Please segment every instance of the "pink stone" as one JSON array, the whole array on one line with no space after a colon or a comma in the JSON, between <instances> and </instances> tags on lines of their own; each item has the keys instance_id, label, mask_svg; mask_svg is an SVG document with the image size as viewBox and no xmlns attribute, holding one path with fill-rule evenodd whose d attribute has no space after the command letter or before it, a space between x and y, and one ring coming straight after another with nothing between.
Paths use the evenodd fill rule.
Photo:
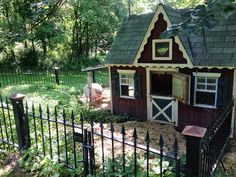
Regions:
<instances>
[{"instance_id":1,"label":"pink stone","mask_svg":"<svg viewBox=\"0 0 236 177\"><path fill-rule=\"evenodd\" d=\"M198 137L200 138L204 137L205 133L206 133L207 129L202 127L196 126L186 126L182 132L183 135L187 136Z\"/></svg>"}]
</instances>

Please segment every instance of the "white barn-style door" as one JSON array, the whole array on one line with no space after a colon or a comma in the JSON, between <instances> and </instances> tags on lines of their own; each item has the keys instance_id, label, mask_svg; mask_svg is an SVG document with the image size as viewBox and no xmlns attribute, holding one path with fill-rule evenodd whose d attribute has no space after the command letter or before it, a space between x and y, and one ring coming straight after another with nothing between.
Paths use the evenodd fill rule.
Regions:
<instances>
[{"instance_id":1,"label":"white barn-style door","mask_svg":"<svg viewBox=\"0 0 236 177\"><path fill-rule=\"evenodd\" d=\"M176 119L176 102L174 98L172 97L154 96L150 96L152 97L151 100L152 110L151 119L154 120L162 122L171 123L172 123L176 122L175 117Z\"/></svg>"}]
</instances>

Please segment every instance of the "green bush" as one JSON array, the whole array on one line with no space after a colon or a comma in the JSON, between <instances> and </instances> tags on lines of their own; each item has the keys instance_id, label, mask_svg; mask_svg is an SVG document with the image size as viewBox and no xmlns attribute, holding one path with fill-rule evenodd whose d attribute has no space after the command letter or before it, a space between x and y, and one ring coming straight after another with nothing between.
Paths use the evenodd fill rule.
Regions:
<instances>
[{"instance_id":1,"label":"green bush","mask_svg":"<svg viewBox=\"0 0 236 177\"><path fill-rule=\"evenodd\" d=\"M38 66L38 54L35 50L34 52L31 48L25 48L22 50L20 50L16 57L17 57L18 62L22 69L23 68L29 68L34 67L34 68Z\"/></svg>"},{"instance_id":2,"label":"green bush","mask_svg":"<svg viewBox=\"0 0 236 177\"><path fill-rule=\"evenodd\" d=\"M67 168L63 163L58 163L57 160L53 159L52 158L51 160L49 156L41 157L43 156L38 156L38 150L35 148L32 147L30 148L22 154L18 162L19 162L20 167L26 172L32 175L32 176L43 177L70 177L81 176L83 172L82 167L82 163L80 163L81 165L75 170Z\"/></svg>"},{"instance_id":3,"label":"green bush","mask_svg":"<svg viewBox=\"0 0 236 177\"><path fill-rule=\"evenodd\" d=\"M105 110L94 111L90 109L85 109L84 111L83 109L82 115L83 115L85 120L89 122L91 121L99 123L99 122L108 123L113 122L117 123L121 123L129 121L134 120L134 118L132 118L127 115L114 115L109 112Z\"/></svg>"}]
</instances>

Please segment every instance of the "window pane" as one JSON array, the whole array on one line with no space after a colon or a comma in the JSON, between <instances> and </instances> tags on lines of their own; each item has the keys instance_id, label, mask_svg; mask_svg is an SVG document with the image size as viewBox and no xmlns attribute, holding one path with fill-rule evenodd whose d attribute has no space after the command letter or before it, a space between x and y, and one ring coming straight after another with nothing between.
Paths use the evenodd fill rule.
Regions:
<instances>
[{"instance_id":1,"label":"window pane","mask_svg":"<svg viewBox=\"0 0 236 177\"><path fill-rule=\"evenodd\" d=\"M134 95L134 87L132 86L121 85L121 95L124 96L128 96L133 97Z\"/></svg>"},{"instance_id":2,"label":"window pane","mask_svg":"<svg viewBox=\"0 0 236 177\"><path fill-rule=\"evenodd\" d=\"M212 91L216 90L216 86L212 85L208 85L207 88L207 90L214 90Z\"/></svg>"},{"instance_id":3,"label":"window pane","mask_svg":"<svg viewBox=\"0 0 236 177\"><path fill-rule=\"evenodd\" d=\"M129 79L129 84L133 85L134 81L133 79Z\"/></svg>"},{"instance_id":4,"label":"window pane","mask_svg":"<svg viewBox=\"0 0 236 177\"><path fill-rule=\"evenodd\" d=\"M121 79L125 79L126 78L126 74L121 74Z\"/></svg>"},{"instance_id":5,"label":"window pane","mask_svg":"<svg viewBox=\"0 0 236 177\"><path fill-rule=\"evenodd\" d=\"M214 106L215 104L215 93L199 92L198 90L196 93L196 102L194 103L199 104L201 104Z\"/></svg>"},{"instance_id":6,"label":"window pane","mask_svg":"<svg viewBox=\"0 0 236 177\"><path fill-rule=\"evenodd\" d=\"M121 87L121 95L124 96L129 96L129 86L123 85Z\"/></svg>"},{"instance_id":7,"label":"window pane","mask_svg":"<svg viewBox=\"0 0 236 177\"><path fill-rule=\"evenodd\" d=\"M169 57L169 42L156 42L155 45L155 57Z\"/></svg>"},{"instance_id":8,"label":"window pane","mask_svg":"<svg viewBox=\"0 0 236 177\"><path fill-rule=\"evenodd\" d=\"M133 79L133 74L127 74L127 78Z\"/></svg>"},{"instance_id":9,"label":"window pane","mask_svg":"<svg viewBox=\"0 0 236 177\"><path fill-rule=\"evenodd\" d=\"M206 79L205 77L198 77L197 80L198 83L205 83Z\"/></svg>"},{"instance_id":10,"label":"window pane","mask_svg":"<svg viewBox=\"0 0 236 177\"><path fill-rule=\"evenodd\" d=\"M124 84L128 83L127 82L127 79L121 79L121 83Z\"/></svg>"},{"instance_id":11,"label":"window pane","mask_svg":"<svg viewBox=\"0 0 236 177\"><path fill-rule=\"evenodd\" d=\"M205 85L199 84L197 85L197 89L205 89Z\"/></svg>"},{"instance_id":12,"label":"window pane","mask_svg":"<svg viewBox=\"0 0 236 177\"><path fill-rule=\"evenodd\" d=\"M207 78L207 83L216 83L216 79L214 78Z\"/></svg>"},{"instance_id":13,"label":"window pane","mask_svg":"<svg viewBox=\"0 0 236 177\"><path fill-rule=\"evenodd\" d=\"M129 96L134 97L134 87L133 86L129 86Z\"/></svg>"}]
</instances>

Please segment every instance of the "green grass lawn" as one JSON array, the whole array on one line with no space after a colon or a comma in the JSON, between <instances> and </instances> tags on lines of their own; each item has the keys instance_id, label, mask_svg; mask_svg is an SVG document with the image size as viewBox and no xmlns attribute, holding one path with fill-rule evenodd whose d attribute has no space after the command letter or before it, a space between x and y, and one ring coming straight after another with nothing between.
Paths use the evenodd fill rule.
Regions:
<instances>
[{"instance_id":1,"label":"green grass lawn","mask_svg":"<svg viewBox=\"0 0 236 177\"><path fill-rule=\"evenodd\" d=\"M10 77L12 83L11 86L7 86L1 87L0 92L3 98L8 97L8 98L13 94L18 93L22 93L26 95L26 97L24 100L28 102L30 107L33 102L35 106L41 105L44 111L48 104L49 108L54 110L54 106L59 110L65 109L67 113L68 113L74 110L76 114L81 112L81 109L84 109L83 104L79 99L83 94L83 89L87 82L87 73L76 73L61 73L59 77L60 81L60 85L57 85L52 79L48 79L48 75L40 75L43 77L39 77L35 75L29 75L30 78L27 78L21 75L16 76L14 79L12 75ZM101 84L108 85L108 72L96 72L96 82ZM7 78L0 77L0 83L5 84ZM29 84L25 81L33 82ZM39 82L40 79L43 82Z\"/></svg>"},{"instance_id":2,"label":"green grass lawn","mask_svg":"<svg viewBox=\"0 0 236 177\"><path fill-rule=\"evenodd\" d=\"M26 100L29 104L30 107L33 102L36 107L40 104L41 104L43 109L45 109L48 104L50 109L54 109L56 106L58 110L62 110L63 108L68 111L74 110L78 110L79 112L79 109L82 105L81 100L80 102L79 97L83 94L82 90L72 86L68 86L52 84L39 85L37 84L25 84L23 85L9 86L1 89L0 94L4 97L8 97L13 94L18 93L22 93L26 95L25 102Z\"/></svg>"}]
</instances>

